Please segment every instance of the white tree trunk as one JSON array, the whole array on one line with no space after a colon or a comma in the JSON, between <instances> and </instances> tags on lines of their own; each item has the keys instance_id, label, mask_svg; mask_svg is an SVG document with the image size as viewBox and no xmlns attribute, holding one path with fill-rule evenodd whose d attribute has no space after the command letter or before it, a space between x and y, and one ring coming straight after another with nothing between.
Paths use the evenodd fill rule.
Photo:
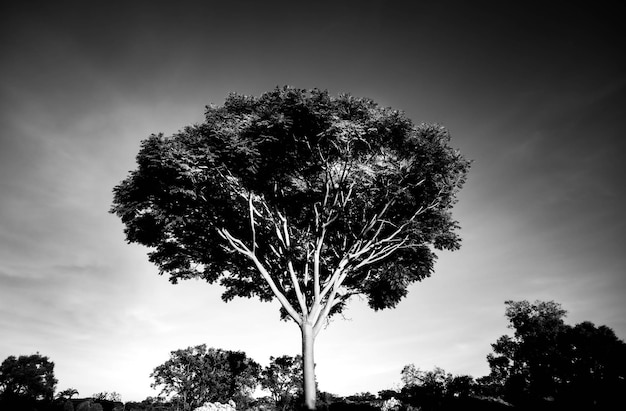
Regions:
<instances>
[{"instance_id":1,"label":"white tree trunk","mask_svg":"<svg viewBox=\"0 0 626 411\"><path fill-rule=\"evenodd\" d=\"M306 409L311 410L315 410L316 406L316 392L315 373L314 350L314 344L315 336L312 324L305 321L301 324L302 338L302 350L304 393L304 400Z\"/></svg>"}]
</instances>

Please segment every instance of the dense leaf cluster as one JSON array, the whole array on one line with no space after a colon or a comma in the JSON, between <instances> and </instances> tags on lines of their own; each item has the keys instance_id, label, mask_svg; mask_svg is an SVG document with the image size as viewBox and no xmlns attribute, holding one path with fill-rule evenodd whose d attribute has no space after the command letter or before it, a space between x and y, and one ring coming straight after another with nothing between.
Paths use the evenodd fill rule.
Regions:
<instances>
[{"instance_id":1,"label":"dense leaf cluster","mask_svg":"<svg viewBox=\"0 0 626 411\"><path fill-rule=\"evenodd\" d=\"M303 378L302 357L299 355L294 357L286 355L276 357L270 357L270 363L261 373L260 383L261 387L269 391L272 397L276 410L284 411L294 409L298 406L303 394Z\"/></svg>"},{"instance_id":2,"label":"dense leaf cluster","mask_svg":"<svg viewBox=\"0 0 626 411\"><path fill-rule=\"evenodd\" d=\"M137 159L137 169L115 188L112 211L124 221L127 240L151 247L150 258L173 281L198 277L210 282L219 281L226 289L223 296L225 300L238 296L271 300L275 294L266 281L261 281L250 258L235 252L224 239L225 231L243 243L267 268L278 288L295 306L296 288L300 288L310 302L315 289L307 276L312 271L313 251L321 238L324 242L319 256L320 282L328 281L339 263L352 272L342 284L345 299L334 303L332 313L340 312L349 296L363 294L375 310L395 306L406 293L407 285L431 275L435 256L433 248L454 250L459 247L458 228L450 213L457 192L464 182L470 163L449 146L449 133L438 125L415 125L400 111L380 107L372 100L344 95L332 97L325 91L283 87L256 97L231 94L223 105L206 107L204 123L187 127L170 137L155 134L143 141ZM288 228L289 246L277 240L277 229L284 224ZM288 262L299 274L297 287L289 277ZM371 252L357 254L368 242L376 243L383 239L390 239L371 247ZM361 264L376 251L380 258Z\"/></svg>"}]
</instances>

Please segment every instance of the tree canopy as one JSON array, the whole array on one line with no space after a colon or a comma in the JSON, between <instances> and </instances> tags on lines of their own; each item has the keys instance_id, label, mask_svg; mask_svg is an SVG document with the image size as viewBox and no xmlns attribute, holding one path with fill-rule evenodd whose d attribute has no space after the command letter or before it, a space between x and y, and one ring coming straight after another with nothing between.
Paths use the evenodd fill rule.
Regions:
<instances>
[{"instance_id":1,"label":"tree canopy","mask_svg":"<svg viewBox=\"0 0 626 411\"><path fill-rule=\"evenodd\" d=\"M32 355L10 356L5 359L0 366L0 399L26 398L36 400L45 399L50 401L53 397L55 388L57 381L54 376L54 362L50 361L48 357L37 354Z\"/></svg>"},{"instance_id":2,"label":"tree canopy","mask_svg":"<svg viewBox=\"0 0 626 411\"><path fill-rule=\"evenodd\" d=\"M296 405L295 401L302 393L303 382L302 379L303 372L302 367L302 359L300 355L293 357L288 355L284 355L279 357L270 357L270 364L262 370L260 382L262 387L270 392L275 404L277 410L295 409Z\"/></svg>"},{"instance_id":3,"label":"tree canopy","mask_svg":"<svg viewBox=\"0 0 626 411\"><path fill-rule=\"evenodd\" d=\"M441 126L423 124L417 127L400 111L380 107L372 100L344 95L334 98L324 91L278 88L257 98L231 94L222 106L207 106L203 123L190 126L172 136L154 135L143 141L137 158L138 168L114 190L113 211L125 222L127 239L154 248L149 257L173 281L196 277L225 286L224 301L239 296L272 300L279 292L294 308L335 293L330 314L340 312L350 295L364 295L375 310L395 306L406 293L407 285L431 275L435 255L431 247L454 250L460 245L450 210L469 170L469 162L449 146L450 134ZM296 320L301 316L287 306L286 313ZM339 290L330 290L343 275ZM267 281L259 281L257 270L261 271Z\"/></svg>"},{"instance_id":4,"label":"tree canopy","mask_svg":"<svg viewBox=\"0 0 626 411\"><path fill-rule=\"evenodd\" d=\"M551 301L547 302L537 301L533 303L525 301L506 301L505 315L510 323L508 327L514 329L514 336L503 335L492 346L495 354L489 354L487 359L491 368L491 378L505 389L506 395L512 402L539 399L555 394L555 381L554 376L558 368L556 363L561 357L560 352L559 337L565 329L564 318L567 312L562 309L560 304Z\"/></svg>"},{"instance_id":5,"label":"tree canopy","mask_svg":"<svg viewBox=\"0 0 626 411\"><path fill-rule=\"evenodd\" d=\"M503 335L492 346L494 352L487 357L492 372L486 379L496 386L507 400L517 404L541 402L548 399L589 409L602 409L612 403L612 399L626 388L626 344L618 338L610 328L605 326L597 327L588 321L572 326L564 323L566 312L559 303L538 301L532 303L525 301L507 301L505 314L514 332L513 336Z\"/></svg>"},{"instance_id":6,"label":"tree canopy","mask_svg":"<svg viewBox=\"0 0 626 411\"><path fill-rule=\"evenodd\" d=\"M208 348L204 344L193 347L172 351L169 359L164 363L156 367L151 375L154 380L152 387L161 387L164 395L174 395L184 406L193 409L207 402L221 402L225 403L231 400L240 403L245 402L257 385L260 370L260 366L242 352Z\"/></svg>"},{"instance_id":7,"label":"tree canopy","mask_svg":"<svg viewBox=\"0 0 626 411\"><path fill-rule=\"evenodd\" d=\"M402 369L401 378L403 385L398 396L402 401L406 403L424 410L446 409L446 401L453 398L466 397L472 393L475 383L472 377L468 375L458 375L454 376L438 366L431 371L424 371L418 368L413 364L409 364Z\"/></svg>"}]
</instances>

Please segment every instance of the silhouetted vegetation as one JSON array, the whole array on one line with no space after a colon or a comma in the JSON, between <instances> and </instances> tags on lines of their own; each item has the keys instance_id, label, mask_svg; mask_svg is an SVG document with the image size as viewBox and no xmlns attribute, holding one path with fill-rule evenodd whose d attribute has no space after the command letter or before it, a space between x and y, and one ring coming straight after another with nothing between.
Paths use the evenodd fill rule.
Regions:
<instances>
[{"instance_id":1,"label":"silhouetted vegetation","mask_svg":"<svg viewBox=\"0 0 626 411\"><path fill-rule=\"evenodd\" d=\"M401 370L402 386L396 389L385 389L376 394L365 392L342 397L325 392L317 393L317 411L366 411L375 410L392 411L531 410L559 411L582 410L610 410L619 400L619 395L626 390L626 344L608 327L585 322L572 326L564 323L565 312L556 302L507 301L505 313L514 336L504 335L492 344L493 352L486 357L491 369L489 375L476 379L468 375L453 375L438 367L431 370L422 370L411 363ZM174 386L164 392L170 397L148 398L142 401L122 403L119 393L102 391L87 398L76 398L78 391L72 388L62 390L54 398L54 363L40 354L6 358L0 367L0 410L51 411L166 411L191 410L205 402L236 400L238 410L281 411L305 409L302 391L302 360L300 356L271 357L269 365L263 369L241 352L208 349L203 345L172 352L172 358L154 370L155 385L162 385L169 381L180 381L183 387L194 387L205 396L189 398L197 394L191 391L185 394ZM254 399L249 395L259 385L270 392L271 396Z\"/></svg>"},{"instance_id":2,"label":"silhouetted vegetation","mask_svg":"<svg viewBox=\"0 0 626 411\"><path fill-rule=\"evenodd\" d=\"M532 304L527 301L507 301L506 315L514 332L513 336L503 335L492 345L494 352L487 357L492 372L480 381L492 395L496 395L517 406L535 409L542 407L551 409L566 408L574 406L586 409L606 409L618 400L618 394L626 389L626 346L608 326L597 327L590 322L584 322L572 327L564 323L565 312L558 303L538 301Z\"/></svg>"}]
</instances>

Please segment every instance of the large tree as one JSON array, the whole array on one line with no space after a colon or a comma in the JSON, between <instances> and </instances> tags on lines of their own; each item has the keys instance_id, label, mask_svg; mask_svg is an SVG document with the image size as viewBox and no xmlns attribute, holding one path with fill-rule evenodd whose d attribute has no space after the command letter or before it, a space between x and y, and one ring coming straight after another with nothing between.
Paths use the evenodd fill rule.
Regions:
<instances>
[{"instance_id":1,"label":"large tree","mask_svg":"<svg viewBox=\"0 0 626 411\"><path fill-rule=\"evenodd\" d=\"M394 307L407 293L408 285L432 275L436 249L456 250L459 246L458 225L450 213L457 193L465 181L470 162L449 146L450 136L443 126L423 124L416 126L400 111L378 106L373 100L343 95L332 97L325 91L283 87L256 97L231 94L222 106L207 106L203 123L187 127L171 136L153 135L143 141L137 159L138 167L115 189L112 210L124 221L127 240L152 247L149 257L175 284L179 279L202 278L211 283L218 282L224 287L223 300L255 296L264 301L279 300L282 317L293 320L301 330L306 407L315 408L314 339L329 318L342 311L352 296L363 295L374 310Z\"/></svg>"},{"instance_id":2,"label":"large tree","mask_svg":"<svg viewBox=\"0 0 626 411\"><path fill-rule=\"evenodd\" d=\"M242 352L207 348L205 344L172 351L169 359L164 363L156 367L151 375L154 379L153 388L161 387L164 395L175 395L178 401L182 402L184 409L194 409L207 402L227 402L231 399L240 404L244 403L257 386L261 367Z\"/></svg>"}]
</instances>

